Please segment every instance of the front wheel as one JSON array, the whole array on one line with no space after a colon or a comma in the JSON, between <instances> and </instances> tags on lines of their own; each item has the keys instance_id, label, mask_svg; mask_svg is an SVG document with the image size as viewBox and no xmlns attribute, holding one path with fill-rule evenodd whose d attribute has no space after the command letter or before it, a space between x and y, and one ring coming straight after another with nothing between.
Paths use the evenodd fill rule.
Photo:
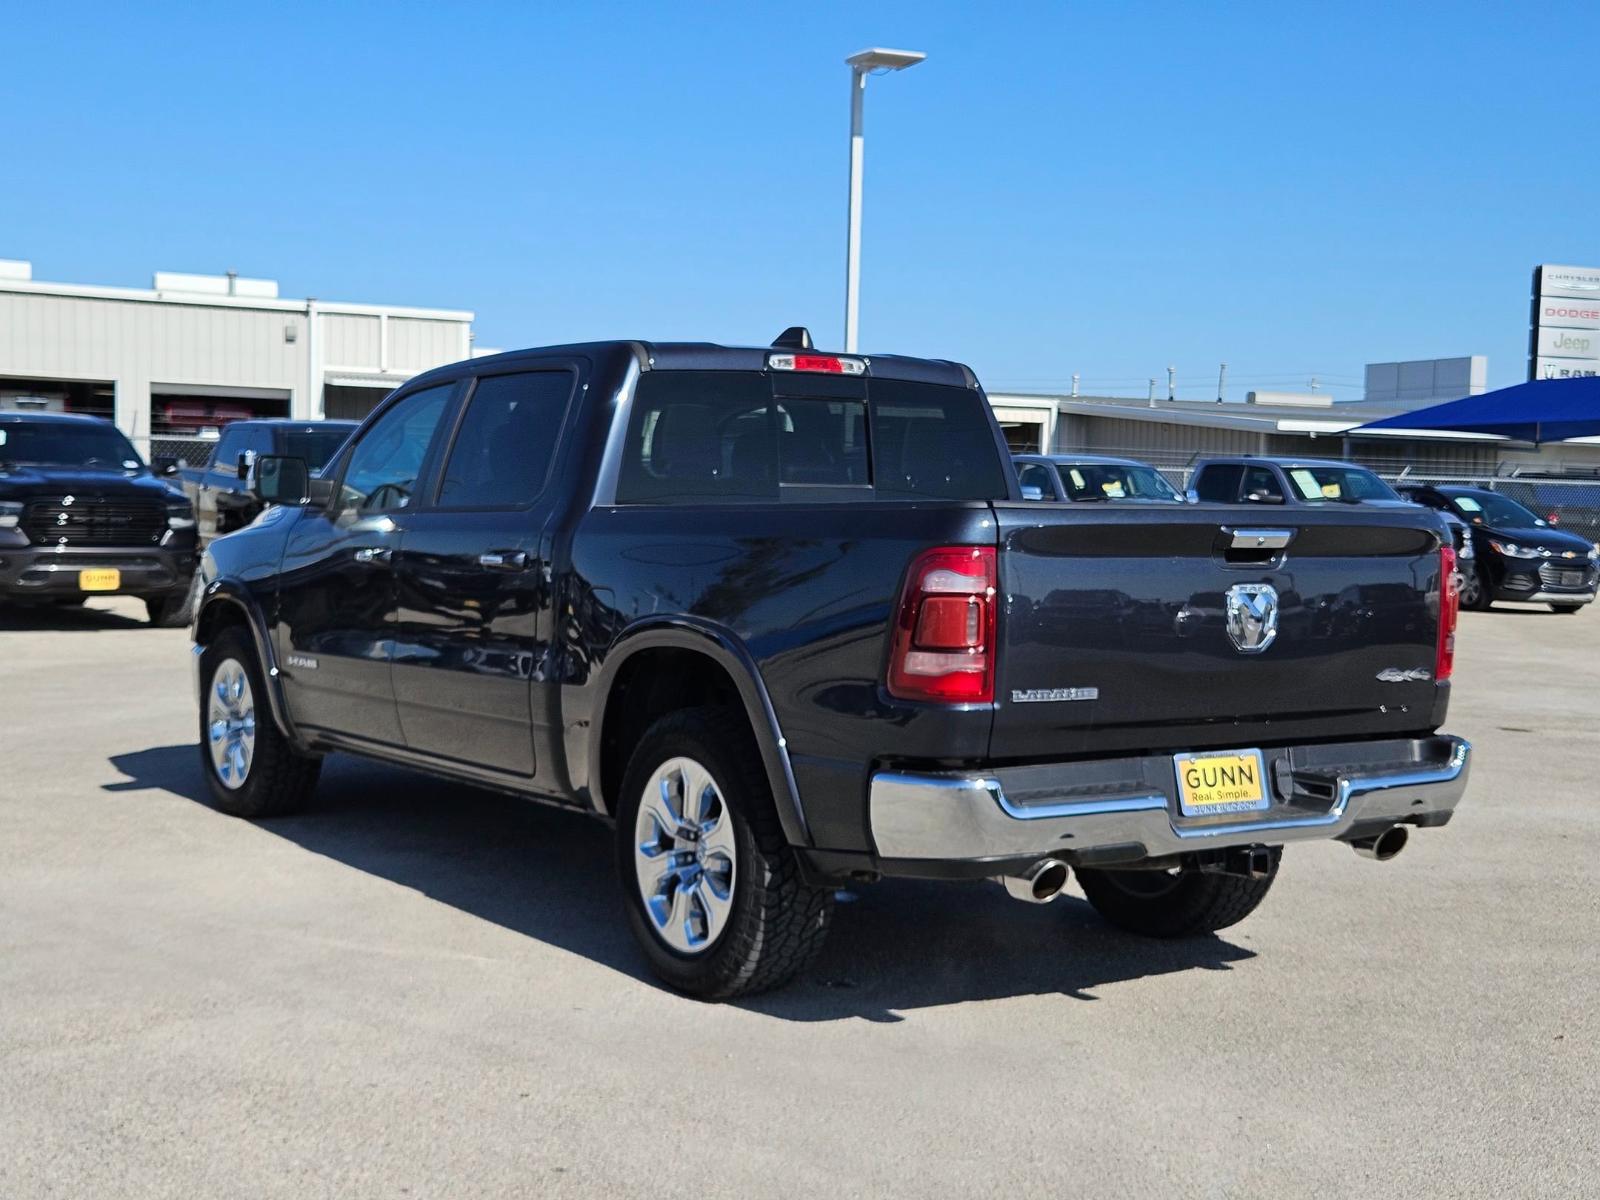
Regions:
<instances>
[{"instance_id":1,"label":"front wheel","mask_svg":"<svg viewBox=\"0 0 1600 1200\"><path fill-rule=\"evenodd\" d=\"M1483 611L1488 609L1492 602L1488 585L1481 572L1474 564L1468 564L1461 572L1460 577L1459 598L1461 607L1472 611Z\"/></svg>"},{"instance_id":2,"label":"front wheel","mask_svg":"<svg viewBox=\"0 0 1600 1200\"><path fill-rule=\"evenodd\" d=\"M1553 612L1559 614L1571 614L1579 612L1585 606L1581 604L1553 603L1549 605Z\"/></svg>"},{"instance_id":3,"label":"front wheel","mask_svg":"<svg viewBox=\"0 0 1600 1200\"><path fill-rule=\"evenodd\" d=\"M1250 915L1265 897L1277 875L1282 848L1273 848L1271 873L1259 879L1197 871L1168 871L1080 869L1076 875L1090 904L1110 923L1132 932L1158 938L1178 938L1210 934L1233 925Z\"/></svg>"},{"instance_id":4,"label":"front wheel","mask_svg":"<svg viewBox=\"0 0 1600 1200\"><path fill-rule=\"evenodd\" d=\"M267 706L267 694L253 643L244 629L236 626L224 630L201 655L200 674L203 686L199 706L200 760L215 807L232 816L255 818L287 814L302 806L314 788L320 771L321 758L299 753L278 729Z\"/></svg>"},{"instance_id":5,"label":"front wheel","mask_svg":"<svg viewBox=\"0 0 1600 1200\"><path fill-rule=\"evenodd\" d=\"M617 810L617 857L630 927L656 974L674 988L704 999L724 999L779 987L805 968L821 949L832 916L833 892L806 886L779 824L761 755L742 713L722 708L698 708L664 716L649 728L630 760Z\"/></svg>"}]
</instances>

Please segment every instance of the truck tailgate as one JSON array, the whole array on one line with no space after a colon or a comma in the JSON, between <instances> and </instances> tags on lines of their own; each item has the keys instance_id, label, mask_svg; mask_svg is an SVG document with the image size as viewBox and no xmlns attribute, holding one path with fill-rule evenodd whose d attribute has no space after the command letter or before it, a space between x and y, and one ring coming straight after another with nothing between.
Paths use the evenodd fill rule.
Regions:
<instances>
[{"instance_id":1,"label":"truck tailgate","mask_svg":"<svg viewBox=\"0 0 1600 1200\"><path fill-rule=\"evenodd\" d=\"M1432 514L1342 506L1289 513L1200 505L1164 507L997 503L1001 607L992 757L1020 759L1129 750L1167 750L1431 730L1441 721L1448 688L1434 682L1441 572L1440 531Z\"/></svg>"}]
</instances>

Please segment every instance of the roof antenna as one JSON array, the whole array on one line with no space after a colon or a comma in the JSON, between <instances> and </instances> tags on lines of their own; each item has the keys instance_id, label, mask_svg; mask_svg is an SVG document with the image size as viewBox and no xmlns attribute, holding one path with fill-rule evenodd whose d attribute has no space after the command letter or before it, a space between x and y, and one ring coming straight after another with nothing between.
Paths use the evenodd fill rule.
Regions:
<instances>
[{"instance_id":1,"label":"roof antenna","mask_svg":"<svg viewBox=\"0 0 1600 1200\"><path fill-rule=\"evenodd\" d=\"M814 347L808 328L800 326L794 326L785 329L771 344L773 348L783 348L799 350L809 350Z\"/></svg>"}]
</instances>

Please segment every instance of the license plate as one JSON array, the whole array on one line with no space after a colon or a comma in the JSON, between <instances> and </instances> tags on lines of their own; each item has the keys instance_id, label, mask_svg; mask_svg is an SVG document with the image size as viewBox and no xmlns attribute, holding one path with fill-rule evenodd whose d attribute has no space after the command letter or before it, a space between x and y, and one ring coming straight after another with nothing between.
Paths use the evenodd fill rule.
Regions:
<instances>
[{"instance_id":1,"label":"license plate","mask_svg":"<svg viewBox=\"0 0 1600 1200\"><path fill-rule=\"evenodd\" d=\"M1270 803L1266 788L1263 756L1259 750L1187 753L1173 756L1181 813L1190 816L1265 810Z\"/></svg>"},{"instance_id":2,"label":"license plate","mask_svg":"<svg viewBox=\"0 0 1600 1200\"><path fill-rule=\"evenodd\" d=\"M115 568L81 569L78 574L78 586L80 591L93 592L115 591L120 588L120 570Z\"/></svg>"}]
</instances>

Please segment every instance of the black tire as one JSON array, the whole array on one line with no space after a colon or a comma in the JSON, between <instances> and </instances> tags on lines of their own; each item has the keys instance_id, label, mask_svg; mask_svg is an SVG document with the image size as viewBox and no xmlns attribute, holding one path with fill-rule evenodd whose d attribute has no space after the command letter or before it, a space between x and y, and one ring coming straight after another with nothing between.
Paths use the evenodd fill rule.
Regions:
<instances>
[{"instance_id":1,"label":"black tire","mask_svg":"<svg viewBox=\"0 0 1600 1200\"><path fill-rule=\"evenodd\" d=\"M1581 604L1551 603L1550 607L1553 612L1559 614L1573 614L1581 611L1585 605Z\"/></svg>"},{"instance_id":2,"label":"black tire","mask_svg":"<svg viewBox=\"0 0 1600 1200\"><path fill-rule=\"evenodd\" d=\"M200 662L199 757L214 806L225 814L252 819L289 814L302 808L316 786L322 758L296 752L271 717L262 673L251 638L243 628L235 626L226 629L203 651ZM208 704L219 667L232 659L243 666L255 705L254 751L242 786L228 787L220 778L210 750Z\"/></svg>"},{"instance_id":3,"label":"black tire","mask_svg":"<svg viewBox=\"0 0 1600 1200\"><path fill-rule=\"evenodd\" d=\"M192 624L196 602L199 594L200 577L197 572L184 591L146 599L145 603L149 622L157 628L185 628Z\"/></svg>"},{"instance_id":4,"label":"black tire","mask_svg":"<svg viewBox=\"0 0 1600 1200\"><path fill-rule=\"evenodd\" d=\"M631 756L617 803L617 862L629 924L653 971L671 987L700 999L721 1000L771 989L787 983L812 962L823 945L833 912L833 890L806 886L777 816L762 758L744 714L727 708L697 708L667 715L652 724ZM662 767L674 758L690 758L709 772L732 824L736 866L731 889L732 903L722 930L707 948L689 955L668 945L647 913L635 861L635 833L642 797Z\"/></svg>"},{"instance_id":5,"label":"black tire","mask_svg":"<svg viewBox=\"0 0 1600 1200\"><path fill-rule=\"evenodd\" d=\"M1128 870L1081 869L1076 874L1090 904L1110 923L1132 932L1156 938L1178 938L1206 935L1234 925L1252 913L1263 900L1276 877L1282 850L1274 847L1272 873L1259 879L1194 871L1175 873Z\"/></svg>"},{"instance_id":6,"label":"black tire","mask_svg":"<svg viewBox=\"0 0 1600 1200\"><path fill-rule=\"evenodd\" d=\"M1482 571L1474 564L1469 564L1461 570L1460 604L1462 608L1473 611L1486 611L1491 607L1492 599L1490 584Z\"/></svg>"}]
</instances>

